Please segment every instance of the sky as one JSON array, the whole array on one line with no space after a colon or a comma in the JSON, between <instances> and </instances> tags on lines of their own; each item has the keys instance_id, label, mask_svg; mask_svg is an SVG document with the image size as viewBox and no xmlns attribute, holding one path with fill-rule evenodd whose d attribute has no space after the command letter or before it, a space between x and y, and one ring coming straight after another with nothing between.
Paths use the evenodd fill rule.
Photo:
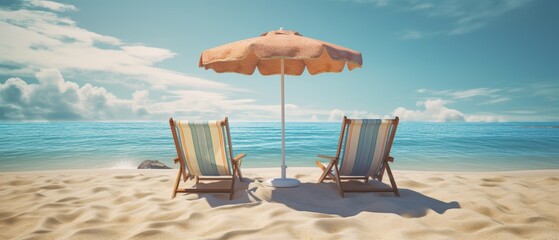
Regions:
<instances>
[{"instance_id":1,"label":"sky","mask_svg":"<svg viewBox=\"0 0 559 240\"><path fill-rule=\"evenodd\" d=\"M90 1L0 0L0 121L165 121L171 116L182 119L221 119L227 115L231 121L280 121L280 75L262 76L257 72L249 76L232 73L218 73L198 67L199 56L203 50L282 28L299 32L303 35L350 48L363 53L363 67L356 70L314 75L285 76L286 121L339 121L345 115L351 118L384 118L399 116L402 121L478 122L559 121L559 14L559 0L408 0L204 1L154 1L142 0Z\"/></svg>"}]
</instances>

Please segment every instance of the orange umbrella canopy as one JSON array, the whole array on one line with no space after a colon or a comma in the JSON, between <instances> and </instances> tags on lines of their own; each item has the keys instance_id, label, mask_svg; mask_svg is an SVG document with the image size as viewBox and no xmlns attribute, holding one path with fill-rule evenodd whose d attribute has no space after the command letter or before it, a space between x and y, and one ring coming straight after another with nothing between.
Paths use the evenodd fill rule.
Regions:
<instances>
[{"instance_id":1,"label":"orange umbrella canopy","mask_svg":"<svg viewBox=\"0 0 559 240\"><path fill-rule=\"evenodd\" d=\"M353 50L330 43L305 37L297 32L285 30L277 30L264 33L260 36L227 44L206 50L201 54L199 66L208 69L212 69L218 73L227 72L234 72L249 75L253 74L257 67L262 75L281 74L281 66L280 62L283 57L284 61L284 73L288 75L301 75L306 67L309 73L313 75L325 72L341 72L346 64L349 70L363 66L361 53Z\"/></svg>"}]
</instances>

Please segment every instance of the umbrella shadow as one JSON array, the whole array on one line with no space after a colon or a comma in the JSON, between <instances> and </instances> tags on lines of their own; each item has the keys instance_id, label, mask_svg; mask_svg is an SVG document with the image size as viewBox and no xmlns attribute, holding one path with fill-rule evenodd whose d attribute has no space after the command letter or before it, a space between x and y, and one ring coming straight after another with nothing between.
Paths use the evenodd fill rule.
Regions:
<instances>
[{"instance_id":1,"label":"umbrella shadow","mask_svg":"<svg viewBox=\"0 0 559 240\"><path fill-rule=\"evenodd\" d=\"M442 215L446 210L462 208L457 201L446 202L430 197L410 189L400 188L399 191L401 196L397 197L392 193L369 192L365 193L345 193L345 198L341 198L338 192L336 183L303 183L297 188L274 188L265 186L259 179L244 178L242 182L236 180L234 198L229 200L229 193L208 193L198 194L190 193L185 195L188 200L206 200L211 207L251 207L259 205L263 202L270 202L281 203L293 210L337 215L344 217L354 216L362 212L393 213L408 218L424 217L430 210ZM383 183L375 182L366 183L353 181L345 184L353 188L388 188L389 186ZM230 186L228 181L198 183L197 188L226 188Z\"/></svg>"},{"instance_id":2,"label":"umbrella shadow","mask_svg":"<svg viewBox=\"0 0 559 240\"><path fill-rule=\"evenodd\" d=\"M397 197L392 193L366 192L368 193L345 193L345 198L341 198L338 192L337 185L333 183L302 183L300 187L288 189L275 189L272 194L271 201L282 203L295 210L338 215L344 217L354 216L362 212L393 213L408 218L416 218L425 216L431 210L440 214L450 209L459 209L460 205L457 201L446 202L430 197L410 189L400 188L399 191L401 196ZM361 187L389 187L385 184L381 183L367 184L361 182L352 184ZM308 199L312 196L315 199Z\"/></svg>"}]
</instances>

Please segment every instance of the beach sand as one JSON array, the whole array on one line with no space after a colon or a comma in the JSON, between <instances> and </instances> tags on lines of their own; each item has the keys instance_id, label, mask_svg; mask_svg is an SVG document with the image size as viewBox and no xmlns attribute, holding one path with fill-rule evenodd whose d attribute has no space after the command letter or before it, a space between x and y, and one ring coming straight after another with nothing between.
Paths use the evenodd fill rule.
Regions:
<instances>
[{"instance_id":1,"label":"beach sand","mask_svg":"<svg viewBox=\"0 0 559 240\"><path fill-rule=\"evenodd\" d=\"M397 198L391 193L347 193L345 198L339 197L335 183L315 184L320 172L318 168L288 168L288 175L302 180L302 186L290 189L272 189L263 185L261 181L279 175L279 169L243 169L244 183L237 182L234 199L230 201L227 194L178 194L175 199L170 199L176 170L127 170L105 169L0 173L0 239L24 239L28 238L51 239L124 239L128 238L147 239L346 239L559 239L559 170L508 172L487 172L467 173L395 171L395 177L402 196ZM216 187L210 183L204 187Z\"/></svg>"}]
</instances>

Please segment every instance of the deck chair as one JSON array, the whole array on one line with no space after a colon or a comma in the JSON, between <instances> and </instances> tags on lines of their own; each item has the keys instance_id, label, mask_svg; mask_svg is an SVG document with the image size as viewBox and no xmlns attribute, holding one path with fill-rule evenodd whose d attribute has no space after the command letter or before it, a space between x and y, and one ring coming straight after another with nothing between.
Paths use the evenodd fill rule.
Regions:
<instances>
[{"instance_id":1,"label":"deck chair","mask_svg":"<svg viewBox=\"0 0 559 240\"><path fill-rule=\"evenodd\" d=\"M323 170L323 174L319 178L318 183L322 182L326 179L331 179L335 181L338 186L341 197L344 197L344 192L393 192L396 196L400 196L397 186L388 163L394 161L394 158L389 155L399 120L399 118L391 119L347 119L344 115L336 156L332 156L318 155L318 157L330 160L330 163L326 166L322 164L318 159L315 163ZM342 180L363 180L366 184L370 178L382 181L385 170L388 174L391 185L391 189L345 189L342 185Z\"/></svg>"},{"instance_id":2,"label":"deck chair","mask_svg":"<svg viewBox=\"0 0 559 240\"><path fill-rule=\"evenodd\" d=\"M237 176L242 182L242 176L240 168L242 159L247 155L243 153L233 157L233 151L230 136L228 117L220 121L180 121L170 118L169 121L178 157L174 159L175 164L179 162L180 166L171 198L175 198L177 193L230 193L230 199L232 199L234 192L234 185ZM231 187L228 189L204 189L192 188L178 189L181 176L183 181L195 180L197 185L200 180L224 180L231 181Z\"/></svg>"}]
</instances>

